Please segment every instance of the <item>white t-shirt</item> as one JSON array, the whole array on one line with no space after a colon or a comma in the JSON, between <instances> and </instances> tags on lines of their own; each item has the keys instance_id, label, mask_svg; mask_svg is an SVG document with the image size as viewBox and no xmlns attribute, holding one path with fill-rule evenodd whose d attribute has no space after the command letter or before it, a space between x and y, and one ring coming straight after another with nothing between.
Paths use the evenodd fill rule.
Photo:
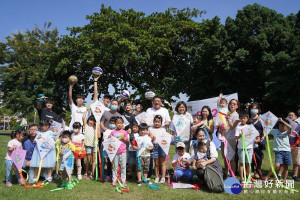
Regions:
<instances>
[{"instance_id":1,"label":"white t-shirt","mask_svg":"<svg viewBox=\"0 0 300 200\"><path fill-rule=\"evenodd\" d=\"M71 112L71 121L69 126L72 131L73 129L73 123L78 122L80 122L82 126L83 125L83 121L82 119L84 112L85 114L86 108L85 106L80 107L76 106L73 102L70 106L69 104Z\"/></svg>"},{"instance_id":2,"label":"white t-shirt","mask_svg":"<svg viewBox=\"0 0 300 200\"><path fill-rule=\"evenodd\" d=\"M80 133L80 134L75 135L77 134L72 134L72 143L76 145L74 146L78 146L75 144L81 144L83 139L84 140L85 140L85 136L84 135Z\"/></svg>"},{"instance_id":3,"label":"white t-shirt","mask_svg":"<svg viewBox=\"0 0 300 200\"><path fill-rule=\"evenodd\" d=\"M150 157L150 152L149 147L152 147L153 145L153 144L150 137L148 135L140 136L138 135L135 139L138 145L138 147L145 148L146 148L142 153L140 156L143 157Z\"/></svg>"},{"instance_id":4,"label":"white t-shirt","mask_svg":"<svg viewBox=\"0 0 300 200\"><path fill-rule=\"evenodd\" d=\"M167 109L162 107L158 110L156 110L156 109L152 107L153 108L148 108L146 112L148 116L152 118L151 122L153 123L153 120L156 115L161 115L163 120L162 121L162 126L164 127L166 122L170 122L171 121L168 110ZM150 126L153 124L147 124Z\"/></svg>"},{"instance_id":5,"label":"white t-shirt","mask_svg":"<svg viewBox=\"0 0 300 200\"><path fill-rule=\"evenodd\" d=\"M259 136L259 134L255 127L251 124L252 125L243 125L239 124L236 128L236 131L235 136L239 136L243 131L244 139L245 137L245 141L247 148L248 149L252 149L254 145L254 141L255 141L257 136ZM243 148L242 143L242 139L241 137L238 141L238 145L237 148L241 149Z\"/></svg>"},{"instance_id":6,"label":"white t-shirt","mask_svg":"<svg viewBox=\"0 0 300 200\"><path fill-rule=\"evenodd\" d=\"M183 156L181 156L177 153L175 154L173 158L172 163L175 163L178 159L183 158L189 160L191 163L192 161L191 157L189 153L185 152ZM182 163L177 163L175 167L175 171L177 169L185 169L189 168L189 165L185 162L180 162Z\"/></svg>"},{"instance_id":7,"label":"white t-shirt","mask_svg":"<svg viewBox=\"0 0 300 200\"><path fill-rule=\"evenodd\" d=\"M131 143L129 143L129 151L137 151L135 150L134 150ZM139 138L139 133L134 133L134 138L135 140L138 136ZM151 140L151 139L150 138L150 140Z\"/></svg>"}]
</instances>

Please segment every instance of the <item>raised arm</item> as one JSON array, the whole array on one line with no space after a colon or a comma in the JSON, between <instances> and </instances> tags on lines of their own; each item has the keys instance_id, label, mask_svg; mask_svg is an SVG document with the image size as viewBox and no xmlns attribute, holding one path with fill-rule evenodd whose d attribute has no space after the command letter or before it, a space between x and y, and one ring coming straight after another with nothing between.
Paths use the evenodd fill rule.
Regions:
<instances>
[{"instance_id":1,"label":"raised arm","mask_svg":"<svg viewBox=\"0 0 300 200\"><path fill-rule=\"evenodd\" d=\"M219 97L217 102L217 106L220 106L220 103L222 96L223 98L223 94L221 93L220 92Z\"/></svg>"},{"instance_id":2,"label":"raised arm","mask_svg":"<svg viewBox=\"0 0 300 200\"><path fill-rule=\"evenodd\" d=\"M285 125L288 129L288 132L291 133L291 128L290 124L289 124L283 120L281 119L283 118L278 118L278 122L279 121Z\"/></svg>"},{"instance_id":3,"label":"raised arm","mask_svg":"<svg viewBox=\"0 0 300 200\"><path fill-rule=\"evenodd\" d=\"M100 76L96 77L94 77L94 91L93 100L96 101L98 100L98 80Z\"/></svg>"},{"instance_id":4,"label":"raised arm","mask_svg":"<svg viewBox=\"0 0 300 200\"><path fill-rule=\"evenodd\" d=\"M87 108L82 117L83 124L83 127L85 127L86 123L86 117L88 110Z\"/></svg>"},{"instance_id":5,"label":"raised arm","mask_svg":"<svg viewBox=\"0 0 300 200\"><path fill-rule=\"evenodd\" d=\"M74 84L70 84L69 87L68 97L68 101L69 105L72 105L73 103L72 95L72 91Z\"/></svg>"}]
</instances>

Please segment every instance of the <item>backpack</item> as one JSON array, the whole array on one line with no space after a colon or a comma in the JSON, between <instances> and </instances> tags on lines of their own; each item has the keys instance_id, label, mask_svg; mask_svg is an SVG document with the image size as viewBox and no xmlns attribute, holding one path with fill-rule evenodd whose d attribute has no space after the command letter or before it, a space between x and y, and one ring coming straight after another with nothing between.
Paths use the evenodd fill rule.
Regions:
<instances>
[{"instance_id":1,"label":"backpack","mask_svg":"<svg viewBox=\"0 0 300 200\"><path fill-rule=\"evenodd\" d=\"M204 180L207 186L211 192L220 193L224 191L223 182L224 184L223 178L223 174L222 167L219 161L216 159L217 160L213 163L212 164L206 165L204 175ZM207 141L207 156L209 160L210 158L210 141Z\"/></svg>"}]
</instances>

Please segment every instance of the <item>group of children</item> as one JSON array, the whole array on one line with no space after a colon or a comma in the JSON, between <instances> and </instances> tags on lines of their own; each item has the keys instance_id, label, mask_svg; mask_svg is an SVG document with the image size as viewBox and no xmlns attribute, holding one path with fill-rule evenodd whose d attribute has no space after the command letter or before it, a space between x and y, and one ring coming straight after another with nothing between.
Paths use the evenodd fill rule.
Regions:
<instances>
[{"instance_id":1,"label":"group of children","mask_svg":"<svg viewBox=\"0 0 300 200\"><path fill-rule=\"evenodd\" d=\"M148 128L147 123L139 123L133 122L127 131L124 130L124 122L122 117L111 117L108 128L103 134L104 141L112 137L117 137L122 142L112 162L113 168L109 174L112 174L112 186L117 186L118 165L121 170L121 182L126 187L126 170L128 165L129 173L129 178L131 178L134 167L136 167L137 175L137 184L141 187L143 175L148 184L153 184L147 179L149 170L152 170L150 162L153 158L155 165L155 183L165 183L166 171L166 154L155 139L167 130L163 127L163 118L159 115L155 115L153 121L153 126ZM59 138L43 159L42 168L46 170L45 177L45 181L52 182L52 171L55 166L57 170L54 177L59 178L58 171L61 171L63 186L67 185L71 189L73 184L66 184L72 182L72 177L67 174L64 156L72 152L75 158L75 162L77 167L77 179L82 180L82 160L86 157L84 178L91 179L95 176L96 160L97 142L101 136L99 127L97 130L95 117L91 116L86 120L86 112L83 117L83 126L78 122L73 123L72 131L64 130ZM239 172L241 181L245 181L243 170L245 162L248 173L252 162L252 168L256 167L256 173L262 179L261 165L263 156L262 152L264 145L266 134L263 130L259 116L259 105L255 103L249 107L249 112L243 111L239 112L239 122L234 126L224 125L220 121L218 133L218 137L223 143L226 136L226 132L230 129L235 131L235 140L237 141L235 153L237 153L239 162ZM273 129L269 134L274 136L275 165L275 169L280 169L278 176L280 179L283 174L283 183L287 180L288 168L293 162L296 167L296 172L294 166L294 180L299 181L298 177L299 155L298 151L299 147L299 126L294 131L292 135L293 139L293 144L291 144L289 139L291 132L291 127L288 120L279 118L279 129ZM186 145L182 142L177 142L176 147L176 153L172 161L172 166L174 170L173 182L180 178L185 176L190 183L195 172L189 168L205 170L205 166L200 163L207 160L207 144L199 139L196 143L197 147L196 153L192 156L186 150ZM11 157L12 152L17 148L22 148L22 141L24 137L24 132L15 131L12 135L12 139L8 143L7 153L5 158L6 174L6 185L11 187L11 171L13 164ZM54 133L49 130L51 122L42 120L34 142L44 137L49 137L55 140ZM30 166L34 168L34 175L33 180L38 182L38 168L41 163L41 159L37 145L34 149ZM228 101L220 96L220 100L218 101L219 111L223 115L224 112L226 116L225 120L228 121L230 114L226 109ZM198 134L202 134L199 130L191 133L197 140ZM199 115L194 117L194 124L199 124ZM24 184L21 179L18 173L16 172L19 184ZM295 148L292 160L290 144ZM268 175L263 179L267 179L272 175L271 169ZM107 158L107 170L109 171L110 162ZM254 167L252 158L256 159ZM89 168L92 162L92 168L90 172ZM242 136L246 144L243 144ZM247 129L251 129L251 131L244 131Z\"/></svg>"}]
</instances>

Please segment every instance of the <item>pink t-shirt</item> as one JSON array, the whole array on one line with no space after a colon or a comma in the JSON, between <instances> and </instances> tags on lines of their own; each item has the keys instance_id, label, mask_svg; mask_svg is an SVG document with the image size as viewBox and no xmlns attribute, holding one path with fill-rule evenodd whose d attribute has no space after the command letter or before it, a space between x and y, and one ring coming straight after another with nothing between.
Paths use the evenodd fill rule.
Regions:
<instances>
[{"instance_id":1,"label":"pink t-shirt","mask_svg":"<svg viewBox=\"0 0 300 200\"><path fill-rule=\"evenodd\" d=\"M126 131L124 130L114 130L111 132L111 136L118 138L121 142L122 140L122 143L119 148L117 152L117 154L124 153L126 152L126 144L124 140L121 139L126 138L128 141L128 135Z\"/></svg>"},{"instance_id":2,"label":"pink t-shirt","mask_svg":"<svg viewBox=\"0 0 300 200\"><path fill-rule=\"evenodd\" d=\"M15 146L15 148L19 148L23 149L22 146L21 141L20 143L17 139L13 139L9 141L7 147L10 148ZM13 151L9 152L8 149L6 155L5 160L12 160L11 157L11 155Z\"/></svg>"}]
</instances>

